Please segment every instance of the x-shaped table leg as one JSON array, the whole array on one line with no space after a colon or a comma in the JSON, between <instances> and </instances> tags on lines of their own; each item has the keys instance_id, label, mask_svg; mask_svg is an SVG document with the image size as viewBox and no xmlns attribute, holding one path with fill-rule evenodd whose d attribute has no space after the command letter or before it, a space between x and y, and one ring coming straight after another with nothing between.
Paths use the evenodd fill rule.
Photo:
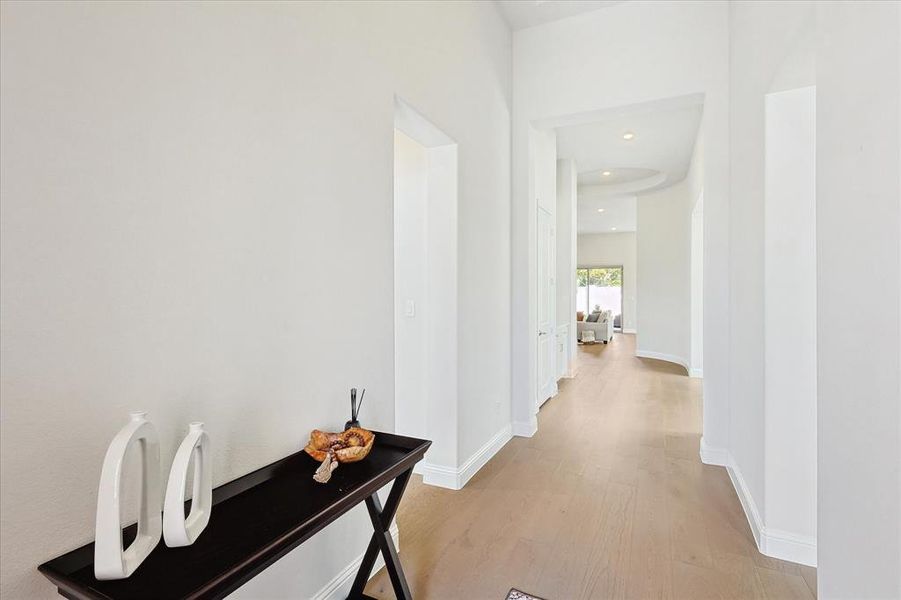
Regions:
<instances>
[{"instance_id":1,"label":"x-shaped table leg","mask_svg":"<svg viewBox=\"0 0 901 600\"><path fill-rule=\"evenodd\" d=\"M400 600L411 600L412 597L397 554L389 529L412 472L412 468L398 476L393 484L383 509L377 493L374 493L365 501L374 531L355 579L348 599L364 598L363 591L372 571L377 555L381 551L396 597Z\"/></svg>"}]
</instances>

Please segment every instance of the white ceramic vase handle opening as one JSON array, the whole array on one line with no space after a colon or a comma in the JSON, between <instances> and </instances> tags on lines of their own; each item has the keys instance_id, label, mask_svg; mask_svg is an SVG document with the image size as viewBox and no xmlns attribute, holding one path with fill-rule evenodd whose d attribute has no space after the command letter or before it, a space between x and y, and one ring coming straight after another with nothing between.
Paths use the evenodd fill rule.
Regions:
<instances>
[{"instance_id":1,"label":"white ceramic vase handle opening","mask_svg":"<svg viewBox=\"0 0 901 600\"><path fill-rule=\"evenodd\" d=\"M122 579L130 576L157 545L162 534L160 458L158 436L155 428L146 418L146 412L132 413L129 423L118 432L108 447L103 464L98 495L95 534L94 570L96 578L100 580ZM136 539L123 551L121 509L123 464L128 450L133 444L137 445L141 453L140 505Z\"/></svg>"},{"instance_id":2,"label":"white ceramic vase handle opening","mask_svg":"<svg viewBox=\"0 0 901 600\"><path fill-rule=\"evenodd\" d=\"M171 547L191 546L209 522L212 505L212 477L210 439L200 422L190 423L190 429L177 451L170 471L165 498L163 522L163 533L166 545ZM184 517L184 506L188 472L192 457L194 458L193 481L190 513Z\"/></svg>"}]
</instances>

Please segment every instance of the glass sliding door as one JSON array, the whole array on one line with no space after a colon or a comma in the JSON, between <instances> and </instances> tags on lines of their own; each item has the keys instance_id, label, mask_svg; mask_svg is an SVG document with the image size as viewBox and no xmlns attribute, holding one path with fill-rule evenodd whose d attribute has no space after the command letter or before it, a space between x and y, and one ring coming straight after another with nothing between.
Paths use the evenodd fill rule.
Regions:
<instances>
[{"instance_id":1,"label":"glass sliding door","mask_svg":"<svg viewBox=\"0 0 901 600\"><path fill-rule=\"evenodd\" d=\"M582 311L587 315L599 310L603 311L610 310L614 316L614 327L621 329L622 321L622 278L623 270L621 266L611 267L590 267L577 269L577 310Z\"/></svg>"}]
</instances>

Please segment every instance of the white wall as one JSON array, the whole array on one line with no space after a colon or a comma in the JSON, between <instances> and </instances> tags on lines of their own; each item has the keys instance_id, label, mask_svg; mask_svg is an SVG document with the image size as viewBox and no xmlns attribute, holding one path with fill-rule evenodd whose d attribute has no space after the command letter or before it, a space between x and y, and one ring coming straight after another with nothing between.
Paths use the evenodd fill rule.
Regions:
<instances>
[{"instance_id":1,"label":"white wall","mask_svg":"<svg viewBox=\"0 0 901 600\"><path fill-rule=\"evenodd\" d=\"M524 370L526 380L511 376L512 429L515 435L530 437L537 429L537 363L538 359L537 344L538 323L537 318L538 286L536 272L532 272L526 288L514 288L511 311L512 322L519 325L511 328L511 362L514 355L520 358L519 368ZM529 167L523 171L526 179L524 192L529 199L529 215L517 222L515 210L511 217L511 237L514 230L526 235L529 245L522 255L513 256L512 270L516 271L518 262L525 262L535 269L537 264L537 211L539 207L554 217L556 212L556 132L552 129L537 129L529 125L524 133L525 139L524 153ZM517 311L517 305L526 305L527 314L520 315ZM512 397L517 399L514 403Z\"/></svg>"},{"instance_id":2,"label":"white wall","mask_svg":"<svg viewBox=\"0 0 901 600\"><path fill-rule=\"evenodd\" d=\"M557 231L557 266L556 273L558 342L563 344L563 366L558 372L558 376L571 375L577 348L575 316L576 307L575 302L576 286L575 271L577 264L577 170L574 161L570 159L557 160L557 189L556 193L557 203L556 213Z\"/></svg>"},{"instance_id":3,"label":"white wall","mask_svg":"<svg viewBox=\"0 0 901 600\"><path fill-rule=\"evenodd\" d=\"M422 466L431 465L456 468L466 459L460 455L460 440L472 433L463 430L462 409L464 401L459 395L462 365L468 364L461 355L459 344L463 316L459 306L460 293L466 286L460 279L459 255L463 244L459 220L459 145L447 144L440 142L428 149L428 170L427 243L428 265L426 311L428 331L427 354L427 437L433 441ZM434 470L424 473L425 483L433 483ZM490 414L486 414L486 420L491 422ZM486 413L490 413L491 407L486 407Z\"/></svg>"},{"instance_id":4,"label":"white wall","mask_svg":"<svg viewBox=\"0 0 901 600\"><path fill-rule=\"evenodd\" d=\"M694 200L687 180L663 190L639 196L637 204L637 298L637 309L640 326L636 343L636 354L677 363L689 370L691 353L691 207Z\"/></svg>"},{"instance_id":5,"label":"white wall","mask_svg":"<svg viewBox=\"0 0 901 600\"><path fill-rule=\"evenodd\" d=\"M790 57L796 54L799 43L806 38L812 22L812 4L804 2L763 3L742 1L730 3L730 235L730 386L730 432L728 449L735 469L740 475L739 494L744 503L756 537L760 539L767 519L765 501L765 400L764 273L765 97ZM814 74L801 69L791 78L786 77L782 83L792 87L810 85ZM709 370L706 362L709 352L705 356L705 377ZM704 273L707 281L712 275L709 271ZM705 189L705 212L708 197ZM710 338L705 334L705 346Z\"/></svg>"},{"instance_id":6,"label":"white wall","mask_svg":"<svg viewBox=\"0 0 901 600\"><path fill-rule=\"evenodd\" d=\"M704 266L705 256L704 249L705 225L703 205L703 197L705 170L705 148L703 127L699 126L691 159L691 166L686 177L689 189L689 200L691 207L691 237L690 296L691 300L690 319L691 351L689 373L691 377L703 377L704 308Z\"/></svg>"},{"instance_id":7,"label":"white wall","mask_svg":"<svg viewBox=\"0 0 901 600\"><path fill-rule=\"evenodd\" d=\"M581 234L577 235L578 243L577 258L578 266L582 267L623 265L623 327L625 333L636 333L638 328L637 311L637 279L638 275L637 256L637 237L635 232L618 232L620 233ZM576 310L585 310L582 306Z\"/></svg>"},{"instance_id":8,"label":"white wall","mask_svg":"<svg viewBox=\"0 0 901 600\"><path fill-rule=\"evenodd\" d=\"M764 296L765 382L764 507L767 554L816 566L816 488L817 484L816 387L816 339L817 317L816 273L816 138L816 95L813 86L766 95L765 119Z\"/></svg>"},{"instance_id":9,"label":"white wall","mask_svg":"<svg viewBox=\"0 0 901 600\"><path fill-rule=\"evenodd\" d=\"M689 374L694 377L701 377L703 373L703 267L704 259L703 242L704 238L703 197L701 193L692 210L691 219L691 292L691 353Z\"/></svg>"},{"instance_id":10,"label":"white wall","mask_svg":"<svg viewBox=\"0 0 901 600\"><path fill-rule=\"evenodd\" d=\"M703 356L692 356L703 351L703 339L694 339L703 334L703 296L704 230L703 205L699 204L703 192L705 173L703 126L698 133L689 170L684 180L669 188L639 196L637 202L637 315L641 325L636 344L636 355L666 360L682 365L689 374L700 375L694 361L703 362Z\"/></svg>"},{"instance_id":11,"label":"white wall","mask_svg":"<svg viewBox=\"0 0 901 600\"><path fill-rule=\"evenodd\" d=\"M818 596L826 600L901 598L901 395L901 257L901 219L899 167L901 163L901 47L901 10L896 2L823 2L817 3L817 171L818 401ZM854 273L853 285L848 285L847 274Z\"/></svg>"},{"instance_id":12,"label":"white wall","mask_svg":"<svg viewBox=\"0 0 901 600\"><path fill-rule=\"evenodd\" d=\"M704 93L705 171L705 325L704 435L707 442L718 447L728 446L728 283L729 261L728 238L728 3L715 2L694 3L633 1L514 33L513 198L513 295L513 372L512 393L515 412L518 404L529 406L534 350L535 310L529 291L534 287L534 227L529 224L535 209L535 199L529 192L529 128L532 121L699 93Z\"/></svg>"},{"instance_id":13,"label":"white wall","mask_svg":"<svg viewBox=\"0 0 901 600\"><path fill-rule=\"evenodd\" d=\"M447 471L458 469L459 413L458 387L459 369L458 334L459 321L458 300L458 147L450 137L399 98L395 118L394 212L395 328L395 426L398 433L431 440L432 444L424 460L416 466L425 483L459 488L456 479L447 480Z\"/></svg>"},{"instance_id":14,"label":"white wall","mask_svg":"<svg viewBox=\"0 0 901 600\"><path fill-rule=\"evenodd\" d=\"M532 137L533 144L534 178L534 193L538 207L545 209L550 215L555 215L557 208L557 171L556 132L552 129L534 129Z\"/></svg>"},{"instance_id":15,"label":"white wall","mask_svg":"<svg viewBox=\"0 0 901 600\"><path fill-rule=\"evenodd\" d=\"M428 438L427 410L428 392L429 307L427 302L428 292L428 247L427 232L428 178L428 149L400 131L394 132L394 220L395 368L395 431L400 434Z\"/></svg>"},{"instance_id":16,"label":"white wall","mask_svg":"<svg viewBox=\"0 0 901 600\"><path fill-rule=\"evenodd\" d=\"M2 220L0 479L2 514L0 596L14 598L54 598L54 589L35 569L37 564L92 539L97 479L105 447L132 408L145 408L160 430L163 464L168 464L189 420L205 420L214 442L214 479L217 485L300 449L312 427L340 427L347 418L347 391L353 385L367 388L363 424L386 431L394 424L392 183L394 94L406 98L459 143L460 393L461 455L467 456L510 420L510 35L493 3L72 3L3 2L0 17ZM339 521L253 581L243 593L257 597L309 597L363 551L371 529L361 508ZM363 298L348 292L354 286L368 291Z\"/></svg>"}]
</instances>

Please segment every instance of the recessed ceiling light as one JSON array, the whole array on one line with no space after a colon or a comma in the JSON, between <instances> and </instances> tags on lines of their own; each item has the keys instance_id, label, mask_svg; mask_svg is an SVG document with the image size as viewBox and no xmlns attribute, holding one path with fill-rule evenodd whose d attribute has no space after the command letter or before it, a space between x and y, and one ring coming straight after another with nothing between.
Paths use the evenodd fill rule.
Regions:
<instances>
[{"instance_id":1,"label":"recessed ceiling light","mask_svg":"<svg viewBox=\"0 0 901 600\"><path fill-rule=\"evenodd\" d=\"M612 232L613 231L615 231L618 229L615 227L611 227Z\"/></svg>"},{"instance_id":2,"label":"recessed ceiling light","mask_svg":"<svg viewBox=\"0 0 901 600\"><path fill-rule=\"evenodd\" d=\"M636 135L632 132L625 132L623 135L623 139L628 140L632 140L635 136Z\"/></svg>"},{"instance_id":3,"label":"recessed ceiling light","mask_svg":"<svg viewBox=\"0 0 901 600\"><path fill-rule=\"evenodd\" d=\"M612 174L611 171L603 171L602 174L603 176L607 177L611 175Z\"/></svg>"},{"instance_id":4,"label":"recessed ceiling light","mask_svg":"<svg viewBox=\"0 0 901 600\"><path fill-rule=\"evenodd\" d=\"M598 207L597 212L602 213L606 210L603 208L599 208Z\"/></svg>"}]
</instances>

